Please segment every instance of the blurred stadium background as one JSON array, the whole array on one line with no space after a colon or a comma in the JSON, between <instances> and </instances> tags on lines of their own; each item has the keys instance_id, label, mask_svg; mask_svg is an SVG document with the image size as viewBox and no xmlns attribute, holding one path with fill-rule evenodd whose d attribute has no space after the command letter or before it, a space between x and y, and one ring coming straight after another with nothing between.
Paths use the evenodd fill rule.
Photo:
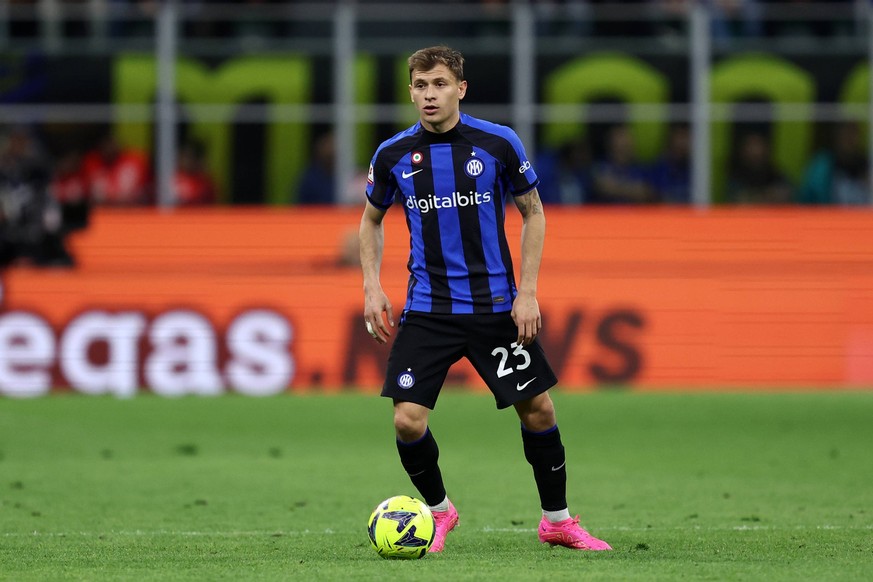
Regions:
<instances>
[{"instance_id":1,"label":"blurred stadium background","mask_svg":"<svg viewBox=\"0 0 873 582\"><path fill-rule=\"evenodd\" d=\"M516 128L539 174L550 227L539 297L547 324L542 336L567 391L617 386L643 390L870 388L873 384L873 220L871 209L873 3L740 0L351 2L63 0L0 0L0 396L38 396L56 390L128 396L143 390L165 395L377 390L387 351L369 341L360 321L361 295L354 236L364 199L362 177L376 145L417 118L408 101L406 55L422 46L445 43L464 51L470 88L462 110ZM404 302L406 237L400 208L390 213L383 280L397 308ZM468 366L458 365L450 381L475 391L484 389Z\"/></svg>"}]
</instances>

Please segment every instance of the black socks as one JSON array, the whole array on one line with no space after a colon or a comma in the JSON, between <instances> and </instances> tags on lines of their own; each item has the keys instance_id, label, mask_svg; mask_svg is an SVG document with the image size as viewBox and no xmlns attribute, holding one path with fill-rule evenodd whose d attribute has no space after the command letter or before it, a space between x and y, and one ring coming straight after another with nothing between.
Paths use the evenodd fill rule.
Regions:
<instances>
[{"instance_id":1,"label":"black socks","mask_svg":"<svg viewBox=\"0 0 873 582\"><path fill-rule=\"evenodd\" d=\"M525 457L532 467L541 503L542 510L557 511L567 509L565 453L557 425L551 429L536 433L521 428ZM441 503L447 496L438 462L440 452L429 427L423 437L407 444L397 439L397 447L402 465L426 503L432 506Z\"/></svg>"},{"instance_id":2,"label":"black socks","mask_svg":"<svg viewBox=\"0 0 873 582\"><path fill-rule=\"evenodd\" d=\"M429 428L427 429L424 436L417 440L406 444L397 439L397 447L402 464L412 482L424 499L425 503L431 506L437 505L445 499L446 495L441 473L438 465L439 451L437 444Z\"/></svg>"},{"instance_id":3,"label":"black socks","mask_svg":"<svg viewBox=\"0 0 873 582\"><path fill-rule=\"evenodd\" d=\"M558 511L567 508L566 493L566 480L565 453L557 425L543 432L530 432L523 427L521 428L525 457L532 467L543 511Z\"/></svg>"}]
</instances>

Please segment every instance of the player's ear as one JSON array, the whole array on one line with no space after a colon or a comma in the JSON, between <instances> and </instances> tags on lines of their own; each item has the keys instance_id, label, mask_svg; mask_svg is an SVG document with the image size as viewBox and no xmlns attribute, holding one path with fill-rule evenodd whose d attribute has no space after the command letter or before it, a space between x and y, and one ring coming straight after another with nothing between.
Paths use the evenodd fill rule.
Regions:
<instances>
[{"instance_id":1,"label":"player's ear","mask_svg":"<svg viewBox=\"0 0 873 582\"><path fill-rule=\"evenodd\" d=\"M459 83L459 89L458 91L459 99L463 99L466 93L467 87L467 82L468 81L464 80Z\"/></svg>"},{"instance_id":2,"label":"player's ear","mask_svg":"<svg viewBox=\"0 0 873 582\"><path fill-rule=\"evenodd\" d=\"M408 87L410 95L410 99L414 104L414 100L413 93L412 94L413 88L411 84L407 86Z\"/></svg>"}]
</instances>

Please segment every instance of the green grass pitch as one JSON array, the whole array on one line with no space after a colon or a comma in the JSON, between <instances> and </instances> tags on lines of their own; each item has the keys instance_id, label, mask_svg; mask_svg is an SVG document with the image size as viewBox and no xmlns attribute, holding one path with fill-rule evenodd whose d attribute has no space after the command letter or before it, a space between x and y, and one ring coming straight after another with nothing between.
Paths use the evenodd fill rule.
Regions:
<instances>
[{"instance_id":1,"label":"green grass pitch","mask_svg":"<svg viewBox=\"0 0 873 582\"><path fill-rule=\"evenodd\" d=\"M496 411L489 396L447 391L431 419L447 487L461 515L460 527L449 536L444 553L413 562L381 560L368 544L365 522L376 503L393 494L416 494L396 459L389 401L366 395L188 398L174 400L143 396L128 400L62 395L33 400L0 400L0 580L582 580L869 580L873 569L873 392L831 392L784 394L553 393L568 457L570 508L593 533L609 541L616 551L593 554L540 545L534 531L540 515L531 472L522 455L518 421L512 411Z\"/></svg>"}]
</instances>

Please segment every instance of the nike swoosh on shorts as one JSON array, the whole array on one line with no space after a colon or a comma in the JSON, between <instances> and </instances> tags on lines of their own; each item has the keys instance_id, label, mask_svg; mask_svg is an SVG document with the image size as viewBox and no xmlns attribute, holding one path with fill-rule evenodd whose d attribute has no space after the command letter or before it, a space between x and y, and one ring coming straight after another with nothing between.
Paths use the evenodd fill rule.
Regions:
<instances>
[{"instance_id":1,"label":"nike swoosh on shorts","mask_svg":"<svg viewBox=\"0 0 873 582\"><path fill-rule=\"evenodd\" d=\"M536 377L534 377L523 384L519 384L517 383L516 387L517 391L520 391L527 387L528 385L536 379Z\"/></svg>"}]
</instances>

